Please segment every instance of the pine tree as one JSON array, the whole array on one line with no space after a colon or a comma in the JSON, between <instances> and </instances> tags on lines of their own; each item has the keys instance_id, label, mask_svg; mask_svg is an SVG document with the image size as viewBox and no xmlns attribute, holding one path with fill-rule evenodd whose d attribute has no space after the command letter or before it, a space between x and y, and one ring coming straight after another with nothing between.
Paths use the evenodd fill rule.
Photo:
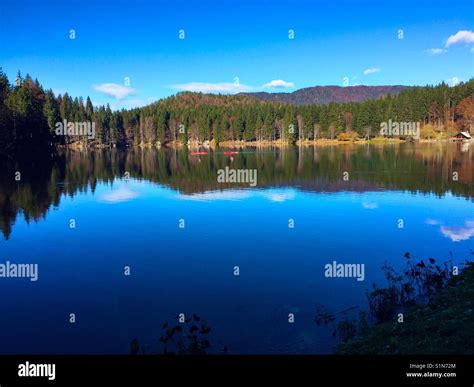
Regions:
<instances>
[{"instance_id":1,"label":"pine tree","mask_svg":"<svg viewBox=\"0 0 474 387\"><path fill-rule=\"evenodd\" d=\"M13 119L11 111L6 104L6 100L11 90L7 76L0 66L0 147L6 146L12 142L12 134L10 129L13 123Z\"/></svg>"},{"instance_id":2,"label":"pine tree","mask_svg":"<svg viewBox=\"0 0 474 387\"><path fill-rule=\"evenodd\" d=\"M85 111L87 120L91 121L93 117L94 110L90 97L88 96L86 100L86 102Z\"/></svg>"},{"instance_id":3,"label":"pine tree","mask_svg":"<svg viewBox=\"0 0 474 387\"><path fill-rule=\"evenodd\" d=\"M46 118L48 125L51 134L54 134L56 124L60 121L59 106L58 108L57 102L53 93L52 90L48 90L45 95L45 101L43 109L43 113Z\"/></svg>"}]
</instances>

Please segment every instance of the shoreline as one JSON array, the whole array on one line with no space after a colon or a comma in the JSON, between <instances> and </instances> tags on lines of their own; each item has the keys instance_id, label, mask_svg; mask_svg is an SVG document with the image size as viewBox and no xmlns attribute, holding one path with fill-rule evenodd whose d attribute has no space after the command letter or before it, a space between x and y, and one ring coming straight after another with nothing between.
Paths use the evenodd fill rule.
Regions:
<instances>
[{"instance_id":1,"label":"shoreline","mask_svg":"<svg viewBox=\"0 0 474 387\"><path fill-rule=\"evenodd\" d=\"M470 261L459 275L452 278L444 287L440 289L428 303L419 302L409 308L404 314L404 322L389 321L369 327L366 333L347 342L339 344L336 351L337 355L366 354L391 355L398 354L452 354L458 352L465 354L474 354L474 337L471 333L474 329L474 263Z\"/></svg>"},{"instance_id":2,"label":"shoreline","mask_svg":"<svg viewBox=\"0 0 474 387\"><path fill-rule=\"evenodd\" d=\"M363 139L348 141L333 139L306 140L293 142L279 140L273 141L248 141L240 140L234 141L208 142L192 142L184 143L180 141L175 141L163 143L143 143L123 146L109 145L83 144L79 142L67 144L59 144L54 146L61 149L73 149L75 150L117 148L150 148L161 149L159 148L177 149L185 147L191 150L202 149L207 149L212 150L218 148L245 148L249 147L254 148L272 148L297 147L311 147L336 146L359 145L396 145L405 143L424 144L444 144L456 141L449 139L422 139L415 141L410 141L402 139L381 138L377 137L369 140Z\"/></svg>"}]
</instances>

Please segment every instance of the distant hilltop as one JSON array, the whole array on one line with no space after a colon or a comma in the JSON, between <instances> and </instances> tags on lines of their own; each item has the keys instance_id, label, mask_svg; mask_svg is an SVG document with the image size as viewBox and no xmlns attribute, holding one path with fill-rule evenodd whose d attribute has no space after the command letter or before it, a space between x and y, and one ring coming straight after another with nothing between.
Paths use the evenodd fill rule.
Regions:
<instances>
[{"instance_id":1,"label":"distant hilltop","mask_svg":"<svg viewBox=\"0 0 474 387\"><path fill-rule=\"evenodd\" d=\"M394 95L399 94L402 90L409 89L409 86L394 85L396 86L348 86L344 87L338 86L317 86L300 89L290 93L283 92L277 93L260 92L248 93L240 93L242 94L254 97L261 100L299 105L307 105L311 104L324 105L334 102L336 103L361 102L368 100L380 98L389 94Z\"/></svg>"}]
</instances>

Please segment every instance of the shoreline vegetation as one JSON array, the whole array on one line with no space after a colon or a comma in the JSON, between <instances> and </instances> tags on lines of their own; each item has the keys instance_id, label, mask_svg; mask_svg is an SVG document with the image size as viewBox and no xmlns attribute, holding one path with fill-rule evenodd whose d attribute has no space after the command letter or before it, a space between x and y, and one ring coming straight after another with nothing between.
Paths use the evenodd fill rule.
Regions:
<instances>
[{"instance_id":1,"label":"shoreline vegetation","mask_svg":"<svg viewBox=\"0 0 474 387\"><path fill-rule=\"evenodd\" d=\"M292 142L277 140L272 141L264 140L260 141L256 140L249 141L243 140L234 140L222 141L218 143L214 141L206 141L202 142L194 141L188 141L186 144L178 140L165 143L143 143L131 145L132 147L143 148L161 148L178 149L186 147L190 150L213 150L219 148L241 149L248 148L275 148L296 146L299 147L347 145L391 145L408 143L427 144L440 144L452 142L455 140L448 138L418 139L406 138L371 137L370 139L356 138L352 140L323 138L315 140L300 140ZM64 149L74 149L78 150L89 149L100 149L115 148L115 145L89 145L82 142L75 142L67 144L57 144L58 147Z\"/></svg>"},{"instance_id":2,"label":"shoreline vegetation","mask_svg":"<svg viewBox=\"0 0 474 387\"><path fill-rule=\"evenodd\" d=\"M455 140L445 138L441 139L422 139L416 140L400 138L373 137L368 140L359 138L352 140L328 139L306 140L291 142L279 140L271 141L247 141L243 140L233 141L222 141L217 143L213 141L207 142L192 142L184 143L180 141L175 141L164 143L143 143L132 145L132 147L143 148L163 148L177 149L185 147L191 150L201 150L199 149L213 150L219 148L241 149L248 148L269 148L288 147L295 146L299 147L348 145L378 145L411 143L426 144L442 144L452 142ZM76 150L89 149L99 149L116 148L112 145L88 145L81 142L76 142L67 144L57 144L59 148Z\"/></svg>"},{"instance_id":3,"label":"shoreline vegetation","mask_svg":"<svg viewBox=\"0 0 474 387\"><path fill-rule=\"evenodd\" d=\"M234 149L257 148L274 148L297 147L315 147L338 146L367 145L396 145L408 143L425 144L444 144L456 141L450 138L419 139L405 138L373 137L369 139L358 138L351 140L329 139L305 140L291 142L287 141L279 140L270 141L266 140L259 141L255 140L250 141L240 140L233 140L222 141L218 143L214 141L199 142L195 141L186 143L179 141L174 141L162 143L142 143L129 145L129 144L118 146L114 144L90 144L86 142L79 141L66 144L53 144L54 148L76 150L81 151L83 150L125 148L160 149L160 148L177 149L186 148L191 151L204 150L208 151L221 148ZM470 140L464 143L469 144Z\"/></svg>"},{"instance_id":4,"label":"shoreline vegetation","mask_svg":"<svg viewBox=\"0 0 474 387\"><path fill-rule=\"evenodd\" d=\"M358 336L347 339L337 347L336 354L342 355L361 354L383 354L387 355L404 354L474 354L474 291L474 262L468 261L465 268L461 271L459 275L453 276L443 286L436 290L435 294L426 302L417 301L403 311L403 322L399 322L395 319L371 326L365 326L362 333Z\"/></svg>"},{"instance_id":5,"label":"shoreline vegetation","mask_svg":"<svg viewBox=\"0 0 474 387\"><path fill-rule=\"evenodd\" d=\"M329 145L357 143L396 143L406 141L422 141L449 140L461 131L472 132L474 125L474 79L451 86L443 82L435 86L416 86L401 90L398 94L388 94L375 99L367 99L361 102L353 102L299 105L263 100L253 95L243 94L229 95L182 92L139 108L116 110L112 111L110 105L94 106L90 98L72 97L67 93L55 95L51 89L46 89L29 75L23 78L19 72L12 85L0 67L0 151L4 153L27 150L32 148L48 150L56 146L75 148L118 148L139 146L144 147L180 147L186 145L191 148L226 146L234 147L243 146L284 146L288 144L305 145Z\"/></svg>"}]
</instances>

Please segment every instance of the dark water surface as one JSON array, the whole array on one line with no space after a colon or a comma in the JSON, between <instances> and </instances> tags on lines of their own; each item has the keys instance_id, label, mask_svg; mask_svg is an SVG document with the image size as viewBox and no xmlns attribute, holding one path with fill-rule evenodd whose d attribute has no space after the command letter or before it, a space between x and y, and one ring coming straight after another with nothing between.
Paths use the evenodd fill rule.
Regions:
<instances>
[{"instance_id":1,"label":"dark water surface","mask_svg":"<svg viewBox=\"0 0 474 387\"><path fill-rule=\"evenodd\" d=\"M379 145L262 149L247 148L232 156L217 150L207 155L192 155L188 150L127 150L65 151L50 157L0 157L0 262L38 263L38 281L21 278L0 278L0 353L128 353L131 339L136 338L152 352L160 352L161 323L173 320L177 314L199 314L211 328L209 339L215 352L226 345L231 353L332 353L335 343L331 327L315 325L316 304L337 311L357 305L366 309L365 291L375 282L383 284L382 264L387 261L396 268L403 267L405 251L419 258L464 261L474 247L474 204L473 149L467 144ZM225 167L257 170L258 185L217 183L218 170ZM365 278L326 278L324 266L331 263L365 263ZM75 325L69 322L70 312L76 315ZM294 313L295 323L288 323L288 314ZM16 171L21 172L21 181L14 181ZM124 275L124 266L130 266L130 276ZM343 173L348 172L349 180L344 182ZM180 219L184 220L185 228L179 228ZM237 265L241 275L233 275ZM71 219L75 220L75 228L70 228Z\"/></svg>"}]
</instances>

